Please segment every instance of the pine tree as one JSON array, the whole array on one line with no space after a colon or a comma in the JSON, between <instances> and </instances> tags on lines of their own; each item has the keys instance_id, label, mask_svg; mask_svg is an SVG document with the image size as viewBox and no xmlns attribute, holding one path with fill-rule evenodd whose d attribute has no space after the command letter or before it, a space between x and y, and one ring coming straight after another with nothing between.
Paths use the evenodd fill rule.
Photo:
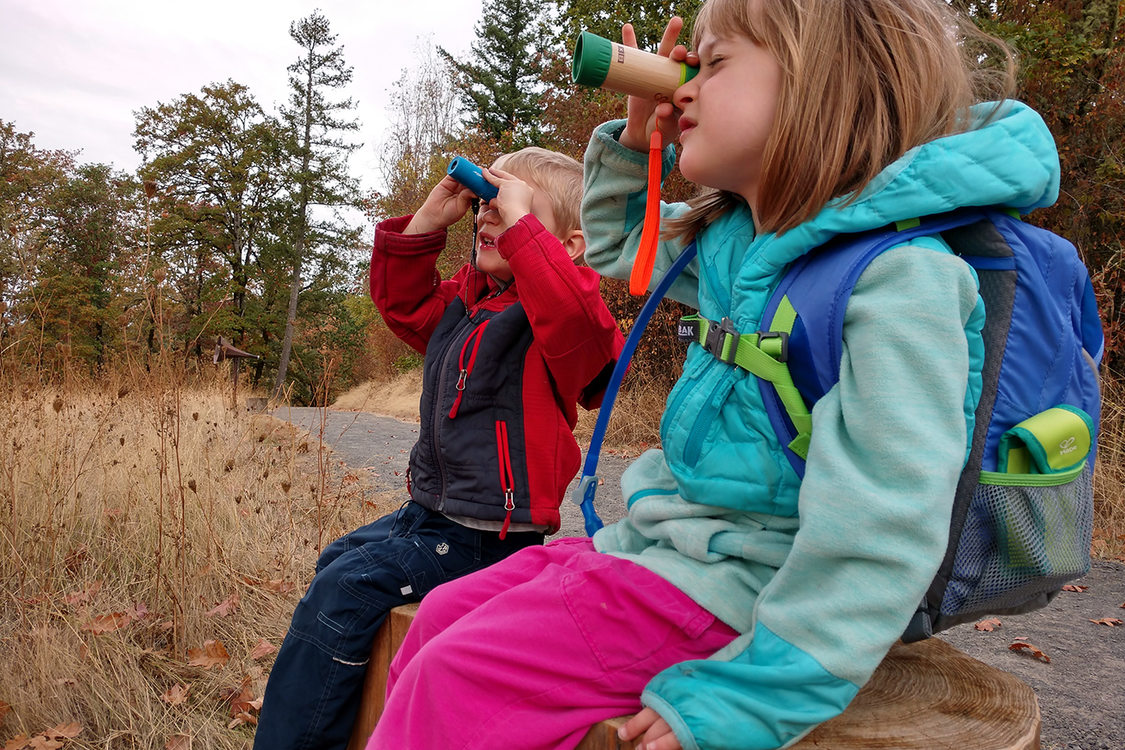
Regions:
<instances>
[{"instance_id":1,"label":"pine tree","mask_svg":"<svg viewBox=\"0 0 1125 750\"><path fill-rule=\"evenodd\" d=\"M543 36L542 27L545 0L485 0L481 20L475 26L476 40L470 45L471 57L468 61L455 59L446 49L439 48L440 53L451 65L461 86L461 98L468 115L468 124L493 140L499 142L511 142L513 147L537 144L541 137L539 99L542 59L538 46Z\"/></svg>"},{"instance_id":2,"label":"pine tree","mask_svg":"<svg viewBox=\"0 0 1125 750\"><path fill-rule=\"evenodd\" d=\"M284 386L292 349L298 302L302 286L302 276L308 250L313 244L346 245L351 242L353 233L340 225L327 222L315 223L310 216L310 206L315 204L336 206L357 204L359 187L347 171L347 158L359 145L344 141L342 134L357 130L358 122L341 117L355 106L351 98L331 102L327 97L331 91L345 87L352 80L352 68L345 63L342 46L334 46L337 36L331 33L329 21L318 10L290 25L290 36L302 49L302 56L289 67L290 96L288 106L282 109L282 118L289 133L294 158L292 180L294 205L291 283L287 317L275 385L275 396L279 396Z\"/></svg>"}]
</instances>

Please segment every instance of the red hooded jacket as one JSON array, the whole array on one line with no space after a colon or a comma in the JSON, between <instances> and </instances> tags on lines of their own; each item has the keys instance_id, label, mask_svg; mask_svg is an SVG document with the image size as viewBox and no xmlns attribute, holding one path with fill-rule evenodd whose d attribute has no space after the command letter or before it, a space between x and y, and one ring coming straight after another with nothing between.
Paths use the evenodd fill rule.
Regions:
<instances>
[{"instance_id":1,"label":"red hooded jacket","mask_svg":"<svg viewBox=\"0 0 1125 750\"><path fill-rule=\"evenodd\" d=\"M412 235L401 234L411 216L378 223L370 268L370 293L390 330L425 356L419 437L410 455L409 487L412 500L446 515L503 523L534 524L553 534L560 526L559 508L567 486L579 470L581 454L572 432L577 420L576 404L596 409L624 340L599 292L599 275L589 268L576 266L561 244L533 215L527 215L497 238L497 249L513 270L514 282L505 288L467 264L451 280L441 281L435 263L446 242L446 231Z\"/></svg>"}]
</instances>

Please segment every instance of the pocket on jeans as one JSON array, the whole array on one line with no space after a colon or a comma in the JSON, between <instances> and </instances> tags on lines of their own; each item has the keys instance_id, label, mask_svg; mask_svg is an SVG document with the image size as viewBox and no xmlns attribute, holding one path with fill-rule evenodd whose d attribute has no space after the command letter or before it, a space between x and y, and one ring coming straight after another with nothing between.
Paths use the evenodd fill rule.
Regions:
<instances>
[{"instance_id":1,"label":"pocket on jeans","mask_svg":"<svg viewBox=\"0 0 1125 750\"><path fill-rule=\"evenodd\" d=\"M591 651L603 669L613 671L626 669L650 659L666 649L674 647L686 640L695 640L715 621L714 617L671 584L645 568L621 559L609 558L607 564L593 569L578 571L564 578L562 584L564 601Z\"/></svg>"}]
</instances>

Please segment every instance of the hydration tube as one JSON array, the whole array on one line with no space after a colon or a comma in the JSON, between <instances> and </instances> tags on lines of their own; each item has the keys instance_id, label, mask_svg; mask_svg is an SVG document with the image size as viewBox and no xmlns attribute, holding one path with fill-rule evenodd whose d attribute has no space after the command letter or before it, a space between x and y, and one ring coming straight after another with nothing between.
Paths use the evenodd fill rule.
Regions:
<instances>
[{"instance_id":1,"label":"hydration tube","mask_svg":"<svg viewBox=\"0 0 1125 750\"><path fill-rule=\"evenodd\" d=\"M697 247L693 240L681 253L666 272L642 307L628 336L607 385L592 435L579 483L572 495L572 501L579 506L583 514L586 534L591 536L604 525L594 509L594 499L597 491L598 477L596 473L602 445L615 400L626 370L637 345L650 319L672 283L695 256ZM654 256L649 262L649 276L652 271Z\"/></svg>"}]
</instances>

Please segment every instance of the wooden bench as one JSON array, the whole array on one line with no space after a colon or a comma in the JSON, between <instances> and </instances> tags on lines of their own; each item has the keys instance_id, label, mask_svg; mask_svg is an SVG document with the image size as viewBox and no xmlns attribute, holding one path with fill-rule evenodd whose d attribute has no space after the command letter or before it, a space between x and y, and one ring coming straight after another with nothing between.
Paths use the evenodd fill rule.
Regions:
<instances>
[{"instance_id":1,"label":"wooden bench","mask_svg":"<svg viewBox=\"0 0 1125 750\"><path fill-rule=\"evenodd\" d=\"M1019 679L971 658L938 638L911 644L896 644L872 677L843 714L821 725L791 748L795 749L868 750L879 748L902 750L935 750L939 748L985 750L1039 750L1040 710L1033 690ZM362 750L382 710L388 668L417 610L417 605L407 605L393 609L375 640L360 710L348 750ZM606 720L592 727L577 750L633 750L635 744L618 740L617 730L629 717Z\"/></svg>"}]
</instances>

